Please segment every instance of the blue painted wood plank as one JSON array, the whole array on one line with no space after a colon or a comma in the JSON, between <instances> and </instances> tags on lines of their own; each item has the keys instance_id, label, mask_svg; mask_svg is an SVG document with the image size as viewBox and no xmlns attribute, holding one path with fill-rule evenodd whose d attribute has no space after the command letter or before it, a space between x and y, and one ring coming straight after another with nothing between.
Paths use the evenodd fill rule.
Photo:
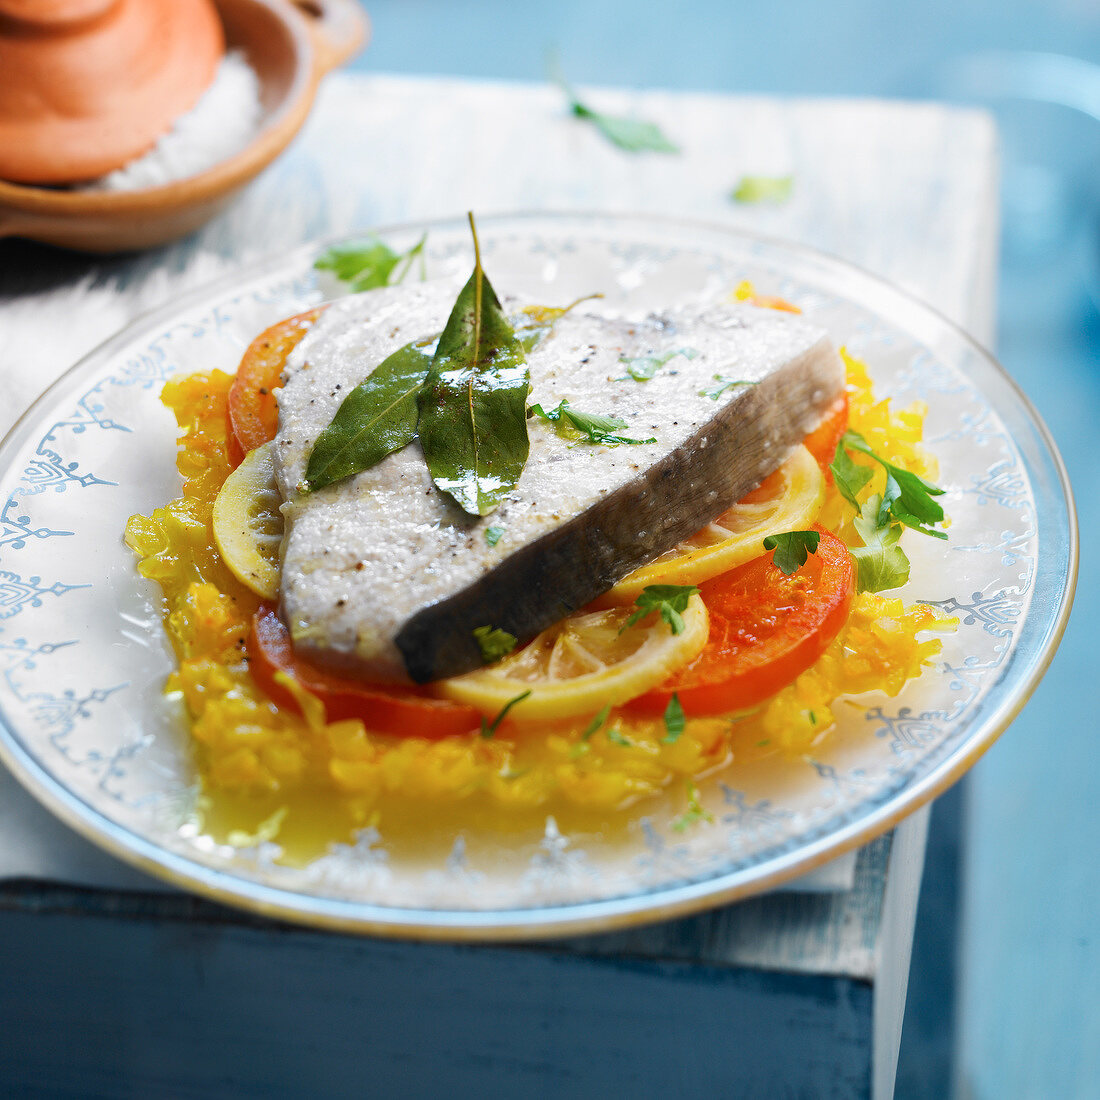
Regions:
<instances>
[{"instance_id":1,"label":"blue painted wood plank","mask_svg":"<svg viewBox=\"0 0 1100 1100\"><path fill-rule=\"evenodd\" d=\"M893 833L877 838L857 854L853 890L825 894L774 893L703 912L698 915L622 931L555 941L558 951L601 957L633 957L643 960L672 960L719 967L744 967L830 975L873 981ZM26 879L0 883L0 909L47 914L64 913L228 924L269 929L275 938L286 927L179 892L87 889Z\"/></svg>"},{"instance_id":2,"label":"blue painted wood plank","mask_svg":"<svg viewBox=\"0 0 1100 1100\"><path fill-rule=\"evenodd\" d=\"M405 944L337 936L284 927L279 931L200 921L8 910L0 917L0 1065L8 1094L86 1097L362 1097L483 1096L600 1097L718 1096L856 1098L869 1096L871 985L842 978L759 973L745 970L610 957L590 961L552 947L542 950Z\"/></svg>"}]
</instances>

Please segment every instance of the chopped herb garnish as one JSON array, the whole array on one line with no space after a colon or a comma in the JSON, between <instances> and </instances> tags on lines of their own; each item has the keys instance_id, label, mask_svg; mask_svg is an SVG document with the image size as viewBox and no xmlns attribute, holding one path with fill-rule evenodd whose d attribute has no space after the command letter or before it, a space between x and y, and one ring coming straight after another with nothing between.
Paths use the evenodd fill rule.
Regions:
<instances>
[{"instance_id":1,"label":"chopped herb garnish","mask_svg":"<svg viewBox=\"0 0 1100 1100\"><path fill-rule=\"evenodd\" d=\"M820 533L812 530L798 530L769 536L762 541L764 550L774 550L773 563L787 576L791 576L806 563L809 554L816 554L820 539Z\"/></svg>"},{"instance_id":2,"label":"chopped herb garnish","mask_svg":"<svg viewBox=\"0 0 1100 1100\"><path fill-rule=\"evenodd\" d=\"M555 58L551 58L550 75L563 91L569 102L569 108L574 116L592 123L606 140L624 150L630 152L652 151L666 153L678 153L679 149L662 132L657 125L650 121L609 115L594 111L582 102L575 91L565 79Z\"/></svg>"},{"instance_id":3,"label":"chopped herb garnish","mask_svg":"<svg viewBox=\"0 0 1100 1100\"><path fill-rule=\"evenodd\" d=\"M662 743L671 744L676 742L684 731L686 724L685 713L676 693L673 693L666 707L663 718L666 730L666 734Z\"/></svg>"},{"instance_id":4,"label":"chopped herb garnish","mask_svg":"<svg viewBox=\"0 0 1100 1100\"><path fill-rule=\"evenodd\" d=\"M675 154L679 152L679 147L669 140L654 122L642 119L610 115L593 110L580 101L574 99L571 104L571 111L577 117L592 122L603 136L614 145L629 152L650 151Z\"/></svg>"},{"instance_id":5,"label":"chopped herb garnish","mask_svg":"<svg viewBox=\"0 0 1100 1100\"><path fill-rule=\"evenodd\" d=\"M650 585L645 587L636 599L634 604L640 609L633 613L621 629L620 633L655 611L660 613L661 618L668 624L673 634L682 634L686 626L681 613L687 609L691 596L700 592L696 586L658 585Z\"/></svg>"},{"instance_id":6,"label":"chopped herb garnish","mask_svg":"<svg viewBox=\"0 0 1100 1100\"><path fill-rule=\"evenodd\" d=\"M629 376L636 381L643 382L651 380L660 368L664 366L672 359L678 356L682 356L690 360L695 358L699 354L697 350L689 347L674 350L658 355L635 357L620 357L619 361L625 365ZM625 380L625 377L617 380Z\"/></svg>"},{"instance_id":7,"label":"chopped herb garnish","mask_svg":"<svg viewBox=\"0 0 1100 1100\"><path fill-rule=\"evenodd\" d=\"M902 527L899 523L882 522L882 509L879 494L870 497L854 521L854 525L865 545L850 549L857 566L857 591L878 592L902 586L909 580L910 562L898 543L902 533Z\"/></svg>"},{"instance_id":8,"label":"chopped herb garnish","mask_svg":"<svg viewBox=\"0 0 1100 1100\"><path fill-rule=\"evenodd\" d=\"M849 430L840 439L832 467L835 479L838 465L848 473L855 464L850 462L846 468L841 460L842 451L853 450L866 454L887 471L886 491L881 498L879 524L883 525L892 520L932 537L947 539L946 532L931 529L931 525L942 523L946 516L942 508L932 497L944 495L944 490L926 481L918 475L898 466L879 456L859 433ZM859 509L858 503L842 489L843 495ZM859 486L865 485L870 476L869 470Z\"/></svg>"},{"instance_id":9,"label":"chopped herb garnish","mask_svg":"<svg viewBox=\"0 0 1100 1100\"><path fill-rule=\"evenodd\" d=\"M839 492L858 511L853 523L865 545L850 550L857 565L857 590L879 592L904 585L909 578L910 562L898 543L904 526L936 538L947 539L947 533L932 526L945 520L944 510L933 498L944 494L944 490L879 456L859 433L847 430L839 441L830 469ZM853 460L848 451L856 451L869 457L887 472L884 493L872 495L862 506L857 497L872 478L872 469Z\"/></svg>"},{"instance_id":10,"label":"chopped herb garnish","mask_svg":"<svg viewBox=\"0 0 1100 1100\"><path fill-rule=\"evenodd\" d=\"M486 542L491 546L496 546L505 532L505 528L500 526L491 526L485 529L484 535Z\"/></svg>"},{"instance_id":11,"label":"chopped herb garnish","mask_svg":"<svg viewBox=\"0 0 1100 1100\"><path fill-rule=\"evenodd\" d=\"M337 279L348 284L349 291L356 292L382 287L401 282L407 275L415 258L421 257L421 273L423 278L423 252L427 237L427 233L405 253L397 253L376 236L330 246L314 262L315 269L332 271Z\"/></svg>"},{"instance_id":12,"label":"chopped herb garnish","mask_svg":"<svg viewBox=\"0 0 1100 1100\"><path fill-rule=\"evenodd\" d=\"M729 195L734 202L749 204L763 202L779 203L787 201L792 194L794 181L791 175L777 177L758 175L744 175Z\"/></svg>"},{"instance_id":13,"label":"chopped herb garnish","mask_svg":"<svg viewBox=\"0 0 1100 1100\"><path fill-rule=\"evenodd\" d=\"M530 688L507 702L490 724L481 718L481 736L486 739L492 738L511 709L533 693Z\"/></svg>"},{"instance_id":14,"label":"chopped herb garnish","mask_svg":"<svg viewBox=\"0 0 1100 1100\"><path fill-rule=\"evenodd\" d=\"M556 408L547 411L539 404L533 404L528 409L528 415L533 415L547 421L567 426L582 434L585 442L595 445L615 446L623 444L628 445L642 445L657 442L653 436L647 439L636 439L614 434L618 430L628 427L627 422L617 417L583 412L570 407L568 401L563 399Z\"/></svg>"},{"instance_id":15,"label":"chopped herb garnish","mask_svg":"<svg viewBox=\"0 0 1100 1100\"><path fill-rule=\"evenodd\" d=\"M859 493L872 478L873 472L869 467L854 462L845 449L842 439L837 446L833 460L829 468L833 476L835 485L841 494L858 512L861 506L857 498Z\"/></svg>"},{"instance_id":16,"label":"chopped herb garnish","mask_svg":"<svg viewBox=\"0 0 1100 1100\"><path fill-rule=\"evenodd\" d=\"M717 385L699 391L700 396L706 396L716 401L728 390L732 388L758 385L759 381L750 381L728 378L716 373L714 379Z\"/></svg>"},{"instance_id":17,"label":"chopped herb garnish","mask_svg":"<svg viewBox=\"0 0 1100 1100\"><path fill-rule=\"evenodd\" d=\"M617 728L610 728L607 732L607 737L610 743L623 747L633 747L633 742L622 734Z\"/></svg>"},{"instance_id":18,"label":"chopped herb garnish","mask_svg":"<svg viewBox=\"0 0 1100 1100\"><path fill-rule=\"evenodd\" d=\"M597 714L586 728L581 735L581 742L588 741L606 722L609 716L611 709L611 704L607 703Z\"/></svg>"},{"instance_id":19,"label":"chopped herb garnish","mask_svg":"<svg viewBox=\"0 0 1100 1100\"><path fill-rule=\"evenodd\" d=\"M504 630L486 625L474 629L473 634L478 643L483 660L487 664L492 663L504 657L515 649L517 642L517 638Z\"/></svg>"},{"instance_id":20,"label":"chopped herb garnish","mask_svg":"<svg viewBox=\"0 0 1100 1100\"><path fill-rule=\"evenodd\" d=\"M694 783L687 780L687 790L688 810L672 823L672 828L678 832L683 832L692 825L702 822L713 823L714 819L713 815L703 807L699 799L698 791Z\"/></svg>"}]
</instances>

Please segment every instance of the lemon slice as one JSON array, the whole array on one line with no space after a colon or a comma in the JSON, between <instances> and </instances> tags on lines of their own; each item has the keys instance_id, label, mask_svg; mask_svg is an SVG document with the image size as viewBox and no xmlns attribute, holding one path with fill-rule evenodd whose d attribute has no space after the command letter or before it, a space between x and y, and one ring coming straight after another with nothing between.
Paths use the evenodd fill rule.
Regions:
<instances>
[{"instance_id":1,"label":"lemon slice","mask_svg":"<svg viewBox=\"0 0 1100 1100\"><path fill-rule=\"evenodd\" d=\"M817 462L804 446L799 446L788 460L757 488L711 523L673 549L627 576L597 601L597 607L632 603L645 586L653 584L698 584L753 559L764 552L762 542L769 535L808 528L824 504L825 482Z\"/></svg>"},{"instance_id":2,"label":"lemon slice","mask_svg":"<svg viewBox=\"0 0 1100 1100\"><path fill-rule=\"evenodd\" d=\"M694 595L683 613L684 630L678 635L655 613L633 626L623 629L634 608L617 608L575 614L539 634L532 642L489 667L438 682L434 687L443 696L471 705L487 714L498 714L504 706L528 690L531 694L516 703L508 715L521 721L555 719L594 713L607 704L618 705L661 683L669 674L694 659L704 647L708 632L708 614L700 598Z\"/></svg>"},{"instance_id":3,"label":"lemon slice","mask_svg":"<svg viewBox=\"0 0 1100 1100\"><path fill-rule=\"evenodd\" d=\"M280 579L279 551L283 535L282 498L277 485L273 460L274 442L269 442L249 452L241 463L228 477L214 502L212 516L213 537L223 561L238 580L263 598L272 600L278 595Z\"/></svg>"}]
</instances>

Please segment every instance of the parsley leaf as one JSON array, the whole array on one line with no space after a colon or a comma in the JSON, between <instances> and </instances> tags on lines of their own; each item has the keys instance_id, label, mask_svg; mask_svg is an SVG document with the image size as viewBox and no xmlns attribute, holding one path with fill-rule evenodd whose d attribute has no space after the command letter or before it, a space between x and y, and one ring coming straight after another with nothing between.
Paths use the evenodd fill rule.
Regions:
<instances>
[{"instance_id":1,"label":"parsley leaf","mask_svg":"<svg viewBox=\"0 0 1100 1100\"><path fill-rule=\"evenodd\" d=\"M876 494L869 498L854 521L854 526L866 545L850 549L857 566L857 590L862 591L879 592L904 585L909 580L910 562L898 543L902 533L902 526L898 523L882 522L882 499Z\"/></svg>"},{"instance_id":2,"label":"parsley leaf","mask_svg":"<svg viewBox=\"0 0 1100 1100\"><path fill-rule=\"evenodd\" d=\"M581 741L588 741L606 722L609 716L612 704L608 703L601 709L586 728L581 735Z\"/></svg>"},{"instance_id":3,"label":"parsley leaf","mask_svg":"<svg viewBox=\"0 0 1100 1100\"><path fill-rule=\"evenodd\" d=\"M584 104L562 73L556 57L552 56L549 60L550 77L559 85L569 102L569 109L574 116L592 123L607 141L628 152L652 151L666 153L678 153L680 149L664 135L656 124L649 121L608 115L593 110Z\"/></svg>"},{"instance_id":4,"label":"parsley leaf","mask_svg":"<svg viewBox=\"0 0 1100 1100\"><path fill-rule=\"evenodd\" d=\"M603 136L611 143L628 152L650 151L674 154L680 152L679 147L669 140L655 123L646 120L605 114L593 110L573 97L570 108L576 117L592 122Z\"/></svg>"},{"instance_id":5,"label":"parsley leaf","mask_svg":"<svg viewBox=\"0 0 1100 1100\"><path fill-rule=\"evenodd\" d=\"M873 476L873 471L869 468L854 462L845 449L843 438L838 442L833 461L829 468L833 476L835 485L843 497L858 511L862 508L856 496Z\"/></svg>"},{"instance_id":6,"label":"parsley leaf","mask_svg":"<svg viewBox=\"0 0 1100 1100\"><path fill-rule=\"evenodd\" d=\"M607 737L610 743L623 747L629 747L633 746L633 742L622 734L617 728L610 728L607 733Z\"/></svg>"},{"instance_id":7,"label":"parsley leaf","mask_svg":"<svg viewBox=\"0 0 1100 1100\"><path fill-rule=\"evenodd\" d=\"M643 382L651 380L659 369L665 365L672 359L678 356L682 356L690 360L695 358L699 353L696 349L688 347L671 350L663 354L637 357L620 357L619 361L627 367L628 375L636 381Z\"/></svg>"},{"instance_id":8,"label":"parsley leaf","mask_svg":"<svg viewBox=\"0 0 1100 1100\"><path fill-rule=\"evenodd\" d=\"M333 245L324 251L313 264L316 269L332 271L337 279L348 284L349 291L356 292L382 287L403 281L416 257L420 257L423 266L423 251L427 236L426 234L405 253L397 253L378 237L370 237Z\"/></svg>"},{"instance_id":9,"label":"parsley leaf","mask_svg":"<svg viewBox=\"0 0 1100 1100\"><path fill-rule=\"evenodd\" d=\"M527 415L534 415L544 420L566 425L585 435L585 442L595 445L617 446L621 444L640 445L657 442L654 436L646 439L636 439L614 434L617 430L627 427L627 422L617 417L583 412L570 407L568 401L564 399L553 409L547 412L539 403L529 406Z\"/></svg>"},{"instance_id":10,"label":"parsley leaf","mask_svg":"<svg viewBox=\"0 0 1100 1100\"><path fill-rule=\"evenodd\" d=\"M729 197L735 202L748 204L761 202L782 203L789 199L793 190L794 179L791 175L777 177L758 175L743 175Z\"/></svg>"},{"instance_id":11,"label":"parsley leaf","mask_svg":"<svg viewBox=\"0 0 1100 1100\"><path fill-rule=\"evenodd\" d=\"M699 391L699 395L708 397L715 401L727 390L736 387L756 386L759 382L728 378L716 373L713 378L718 385Z\"/></svg>"},{"instance_id":12,"label":"parsley leaf","mask_svg":"<svg viewBox=\"0 0 1100 1100\"><path fill-rule=\"evenodd\" d=\"M484 534L485 540L489 546L496 546L505 532L505 528L500 526L491 526L485 529Z\"/></svg>"},{"instance_id":13,"label":"parsley leaf","mask_svg":"<svg viewBox=\"0 0 1100 1100\"><path fill-rule=\"evenodd\" d=\"M533 693L530 688L507 702L490 724L481 718L481 737L487 739L492 738L511 709L518 703L522 701Z\"/></svg>"},{"instance_id":14,"label":"parsley leaf","mask_svg":"<svg viewBox=\"0 0 1100 1100\"><path fill-rule=\"evenodd\" d=\"M880 457L859 433L849 430L843 434L837 449L838 458L843 449L854 450L867 455L887 471L886 489L881 499L879 522L881 527L889 518L924 534L941 539L947 539L946 532L933 530L930 525L941 523L945 517L943 509L932 497L944 494L944 490L926 481L919 476ZM858 508L858 504L841 488L843 495ZM861 483L868 481L870 474L868 470ZM834 478L837 458L834 458Z\"/></svg>"},{"instance_id":15,"label":"parsley leaf","mask_svg":"<svg viewBox=\"0 0 1100 1100\"><path fill-rule=\"evenodd\" d=\"M820 536L819 532L810 530L797 530L769 536L763 540L763 549L774 550L773 562L786 576L791 576L806 563L808 554L817 552Z\"/></svg>"},{"instance_id":16,"label":"parsley leaf","mask_svg":"<svg viewBox=\"0 0 1100 1100\"><path fill-rule=\"evenodd\" d=\"M474 629L473 634L478 643L483 660L487 664L492 663L502 658L515 649L517 642L517 638L504 630L486 625Z\"/></svg>"},{"instance_id":17,"label":"parsley leaf","mask_svg":"<svg viewBox=\"0 0 1100 1100\"><path fill-rule=\"evenodd\" d=\"M661 617L669 626L673 634L681 634L686 627L681 614L687 607L691 597L700 591L696 586L658 585L650 585L645 587L634 602L639 610L633 613L621 629L620 633L655 611L659 612Z\"/></svg>"},{"instance_id":18,"label":"parsley leaf","mask_svg":"<svg viewBox=\"0 0 1100 1100\"><path fill-rule=\"evenodd\" d=\"M686 716L677 694L673 693L666 708L663 718L666 730L666 736L662 739L663 743L672 744L676 742L684 731L686 723Z\"/></svg>"}]
</instances>

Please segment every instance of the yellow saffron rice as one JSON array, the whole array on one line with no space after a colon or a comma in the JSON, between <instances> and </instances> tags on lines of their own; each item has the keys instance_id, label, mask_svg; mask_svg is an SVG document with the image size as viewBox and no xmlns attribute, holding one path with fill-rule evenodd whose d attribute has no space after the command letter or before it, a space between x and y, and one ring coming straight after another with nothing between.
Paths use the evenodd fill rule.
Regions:
<instances>
[{"instance_id":1,"label":"yellow saffron rice","mask_svg":"<svg viewBox=\"0 0 1100 1100\"><path fill-rule=\"evenodd\" d=\"M226 456L226 400L232 377L217 370L170 381L163 390L163 401L173 409L181 429L177 463L183 482L182 496L147 516L131 517L125 539L139 557L139 571L162 587L165 627L180 661L165 690L181 695L189 715L203 787L210 796L291 796L312 790L354 806L358 816L387 794L436 805L480 794L498 807L523 809L563 802L590 810L613 809L725 764L771 752L804 754L832 729L838 697L875 689L894 695L939 652L940 642L920 634L952 626L926 606L908 607L891 595L863 593L856 597L849 621L816 664L751 715L691 718L675 743L665 743L663 723L620 716L584 740L588 719L537 728L504 727L490 740L477 732L437 741L374 734L357 720L326 723L323 706L292 683L306 716L276 707L253 683L244 646L259 598L236 581L219 559L211 533L211 506L230 469ZM927 478L935 478L935 462L920 446L924 408L918 404L896 411L874 398L865 365L846 355L851 424L879 454ZM849 506L831 486L819 521L853 544ZM879 467L862 495L883 491L883 478Z\"/></svg>"}]
</instances>

